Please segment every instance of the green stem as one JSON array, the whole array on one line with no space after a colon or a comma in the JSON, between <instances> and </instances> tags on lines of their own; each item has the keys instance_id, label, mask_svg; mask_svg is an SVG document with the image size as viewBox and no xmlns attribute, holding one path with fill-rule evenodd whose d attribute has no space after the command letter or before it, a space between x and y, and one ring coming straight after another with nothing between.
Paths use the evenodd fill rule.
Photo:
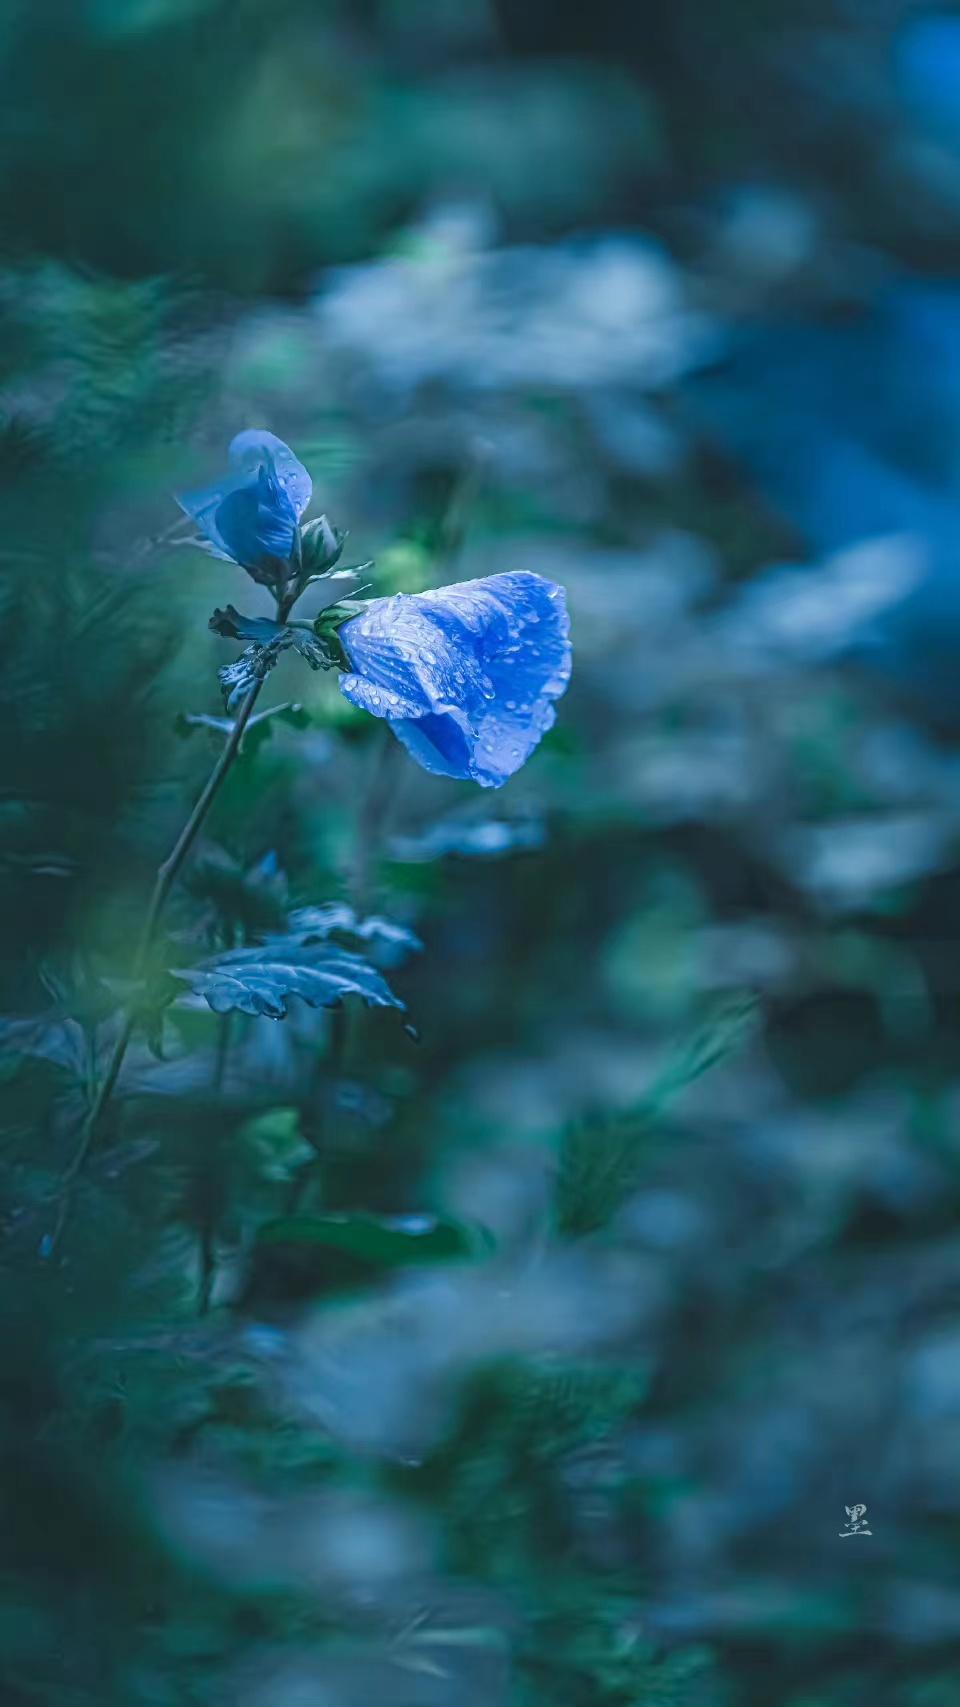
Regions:
<instances>
[{"instance_id":1,"label":"green stem","mask_svg":"<svg viewBox=\"0 0 960 1707\"><path fill-rule=\"evenodd\" d=\"M200 796L170 853L159 866L140 936L132 972L135 985L143 979L159 921L173 885L193 845L214 800L239 752L244 734L263 684L262 680L255 683L242 702L229 736ZM95 1098L85 1120L77 1148L61 1179L58 1209L54 1228L41 1246L46 1255L52 1254L67 1217L71 1188L84 1166L94 1143L104 1111L113 1093L137 1022L137 1010L131 1007L126 1014Z\"/></svg>"}]
</instances>

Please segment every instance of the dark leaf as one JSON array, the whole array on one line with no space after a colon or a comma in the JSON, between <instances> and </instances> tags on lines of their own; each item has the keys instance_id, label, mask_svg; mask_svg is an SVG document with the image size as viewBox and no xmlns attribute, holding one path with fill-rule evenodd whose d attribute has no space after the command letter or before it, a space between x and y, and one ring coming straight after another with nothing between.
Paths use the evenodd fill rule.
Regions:
<instances>
[{"instance_id":1,"label":"dark leaf","mask_svg":"<svg viewBox=\"0 0 960 1707\"><path fill-rule=\"evenodd\" d=\"M324 1215L283 1217L265 1224L258 1232L246 1301L285 1300L372 1284L395 1269L474 1259L490 1251L490 1239L482 1229L425 1213L394 1217L341 1213Z\"/></svg>"},{"instance_id":2,"label":"dark leaf","mask_svg":"<svg viewBox=\"0 0 960 1707\"><path fill-rule=\"evenodd\" d=\"M381 1216L359 1213L339 1213L326 1215L277 1218L260 1228L258 1235L259 1242L320 1246L347 1251L378 1267L386 1268L431 1261L445 1261L478 1254L478 1236L477 1231L460 1222L428 1214Z\"/></svg>"},{"instance_id":3,"label":"dark leaf","mask_svg":"<svg viewBox=\"0 0 960 1707\"><path fill-rule=\"evenodd\" d=\"M288 998L296 996L314 1008L338 1005L348 995L358 995L368 1006L401 1008L405 1005L391 990L380 973L362 957L328 945L308 946L288 937L273 937L263 945L229 952L198 967L173 972L173 976L185 982L217 1013L235 1011L280 1019L286 1015Z\"/></svg>"},{"instance_id":4,"label":"dark leaf","mask_svg":"<svg viewBox=\"0 0 960 1707\"><path fill-rule=\"evenodd\" d=\"M226 637L255 643L259 645L270 645L286 633L286 626L266 617L248 617L240 613L230 604L224 609L216 608L209 621L209 627L215 632Z\"/></svg>"}]
</instances>

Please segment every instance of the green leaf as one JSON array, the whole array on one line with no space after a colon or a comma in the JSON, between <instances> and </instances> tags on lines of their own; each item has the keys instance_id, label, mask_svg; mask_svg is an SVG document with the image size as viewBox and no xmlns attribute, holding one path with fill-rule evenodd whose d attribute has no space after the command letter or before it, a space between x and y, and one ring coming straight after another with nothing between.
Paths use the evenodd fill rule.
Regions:
<instances>
[{"instance_id":1,"label":"green leaf","mask_svg":"<svg viewBox=\"0 0 960 1707\"><path fill-rule=\"evenodd\" d=\"M394 1217L357 1213L336 1214L282 1217L262 1225L257 1235L247 1302L253 1299L304 1297L371 1284L392 1271L408 1267L476 1259L490 1252L490 1238L482 1228L425 1213Z\"/></svg>"},{"instance_id":2,"label":"green leaf","mask_svg":"<svg viewBox=\"0 0 960 1707\"><path fill-rule=\"evenodd\" d=\"M378 1267L385 1268L435 1261L447 1261L478 1255L478 1232L462 1222L427 1214L381 1216L359 1213L337 1213L316 1216L282 1217L267 1223L259 1230L258 1239L261 1243L319 1246L346 1251Z\"/></svg>"},{"instance_id":3,"label":"green leaf","mask_svg":"<svg viewBox=\"0 0 960 1707\"><path fill-rule=\"evenodd\" d=\"M194 968L173 971L172 976L186 982L217 1014L234 1011L279 1019L286 1016L288 998L296 996L314 1008L339 1005L347 995L357 995L367 1006L403 1009L405 1005L392 991L381 974L362 957L326 944L308 946L286 937L274 937L262 945L231 951Z\"/></svg>"}]
</instances>

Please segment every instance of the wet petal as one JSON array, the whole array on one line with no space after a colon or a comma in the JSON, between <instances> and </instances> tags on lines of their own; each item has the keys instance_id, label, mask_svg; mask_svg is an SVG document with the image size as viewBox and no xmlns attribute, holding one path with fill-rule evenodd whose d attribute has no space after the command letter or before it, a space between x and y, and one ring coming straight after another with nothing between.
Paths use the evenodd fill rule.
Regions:
<instances>
[{"instance_id":1,"label":"wet petal","mask_svg":"<svg viewBox=\"0 0 960 1707\"><path fill-rule=\"evenodd\" d=\"M390 719L391 728L414 759L428 772L458 779L470 777L471 747L471 736L468 728L453 714L429 713L417 719Z\"/></svg>"},{"instance_id":2,"label":"wet petal","mask_svg":"<svg viewBox=\"0 0 960 1707\"><path fill-rule=\"evenodd\" d=\"M503 574L422 594L371 601L364 612L344 625L339 634L354 670L340 682L346 696L375 715L387 717L412 756L428 770L498 787L523 764L554 720L553 702L565 689L570 673L569 626L562 589L536 574Z\"/></svg>"},{"instance_id":3,"label":"wet petal","mask_svg":"<svg viewBox=\"0 0 960 1707\"><path fill-rule=\"evenodd\" d=\"M259 429L242 432L232 441L229 454L234 470L212 486L177 496L181 508L196 522L214 555L242 564L258 579L275 580L293 555L300 517L312 494L311 478L289 448L274 435Z\"/></svg>"},{"instance_id":4,"label":"wet petal","mask_svg":"<svg viewBox=\"0 0 960 1707\"><path fill-rule=\"evenodd\" d=\"M286 497L298 522L311 501L312 481L308 472L288 446L273 434L263 429L248 429L235 436L229 448L230 461L247 477L254 475L263 466L273 475Z\"/></svg>"},{"instance_id":5,"label":"wet petal","mask_svg":"<svg viewBox=\"0 0 960 1707\"><path fill-rule=\"evenodd\" d=\"M293 553L297 519L289 499L274 477L262 465L255 477L225 496L214 515L214 527L235 561L250 569L259 569L274 563L282 564L289 561Z\"/></svg>"},{"instance_id":6,"label":"wet petal","mask_svg":"<svg viewBox=\"0 0 960 1707\"><path fill-rule=\"evenodd\" d=\"M226 497L235 488L228 479L197 491L176 495L176 501L180 507L198 526L212 554L227 561L236 561L234 554L230 551L217 526L216 513Z\"/></svg>"}]
</instances>

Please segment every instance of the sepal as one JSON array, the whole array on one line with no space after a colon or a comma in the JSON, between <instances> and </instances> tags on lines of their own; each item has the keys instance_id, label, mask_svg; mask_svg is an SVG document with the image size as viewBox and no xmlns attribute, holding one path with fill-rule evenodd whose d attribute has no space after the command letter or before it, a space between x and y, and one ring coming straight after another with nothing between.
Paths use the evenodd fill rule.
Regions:
<instances>
[{"instance_id":1,"label":"sepal","mask_svg":"<svg viewBox=\"0 0 960 1707\"><path fill-rule=\"evenodd\" d=\"M218 675L228 713L235 710L248 692L272 670L283 651L293 647L314 670L340 667L340 651L308 624L278 622L270 618L244 616L230 604L224 609L216 608L208 624L214 631L229 638L251 640L250 644L233 663L220 668Z\"/></svg>"},{"instance_id":2,"label":"sepal","mask_svg":"<svg viewBox=\"0 0 960 1707\"><path fill-rule=\"evenodd\" d=\"M324 514L301 527L301 559L304 585L315 577L321 577L334 568L341 556L347 535L346 531L336 528Z\"/></svg>"}]
</instances>

